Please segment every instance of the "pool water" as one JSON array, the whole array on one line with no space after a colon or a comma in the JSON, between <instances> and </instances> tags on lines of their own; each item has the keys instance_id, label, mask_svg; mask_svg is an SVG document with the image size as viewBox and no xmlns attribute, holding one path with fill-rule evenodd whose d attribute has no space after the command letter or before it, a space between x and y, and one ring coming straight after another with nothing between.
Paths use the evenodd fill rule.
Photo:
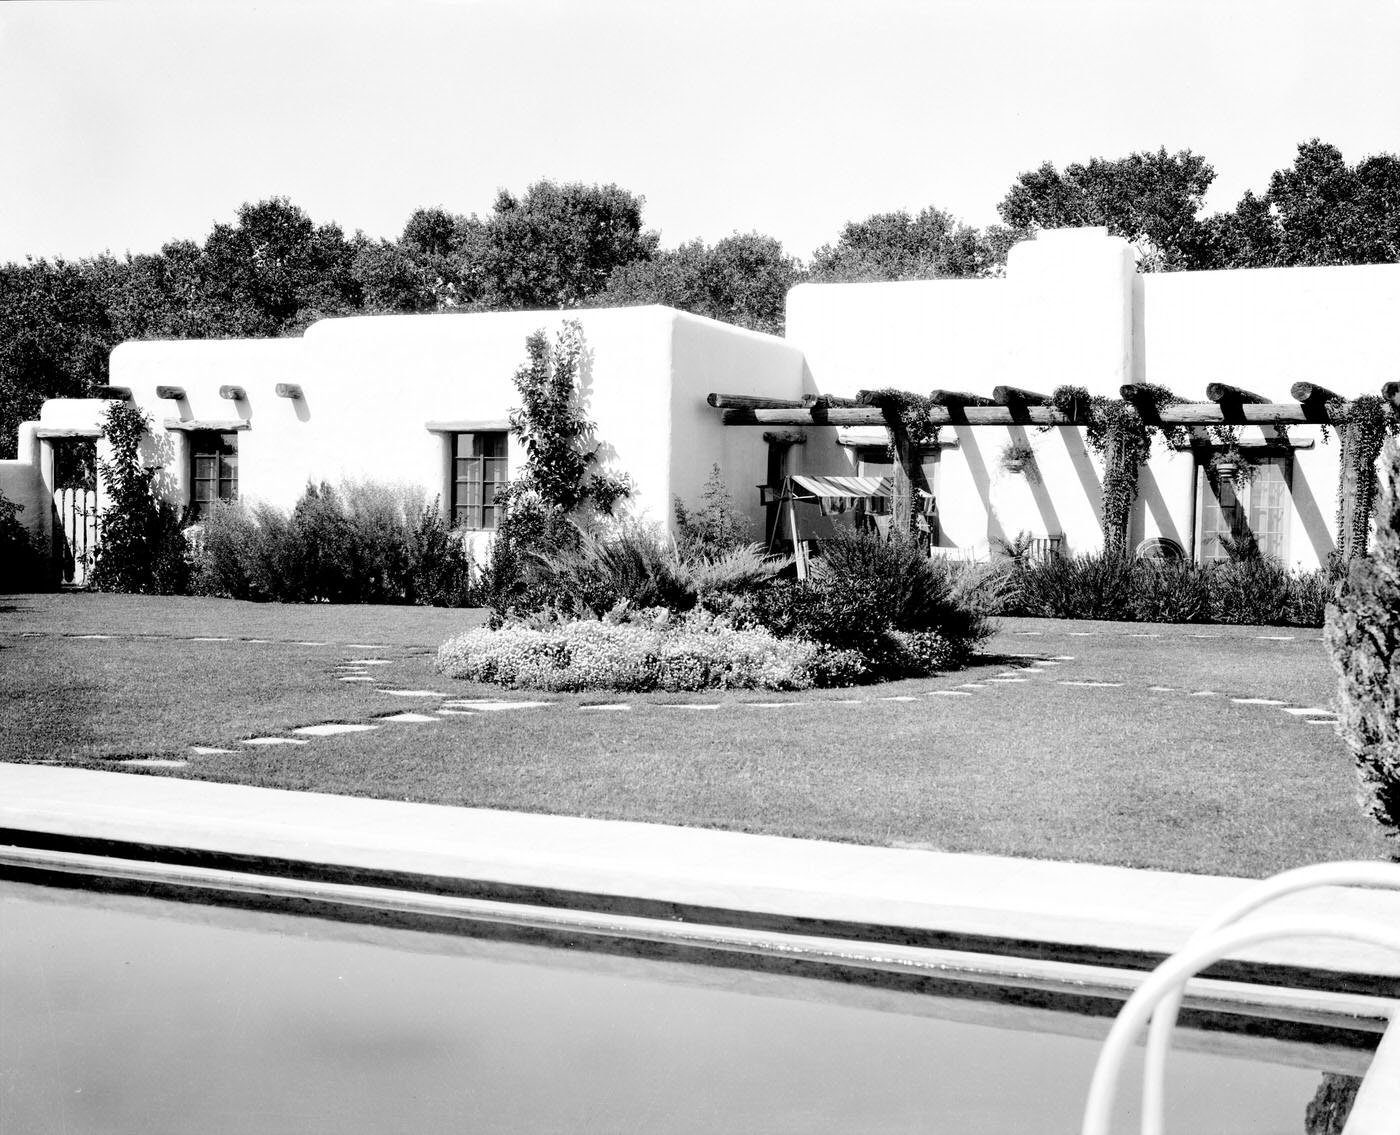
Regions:
<instances>
[{"instance_id":1,"label":"pool water","mask_svg":"<svg viewBox=\"0 0 1400 1135\"><path fill-rule=\"evenodd\" d=\"M112 1133L151 1135L490 1132L828 1132L1069 1133L1077 1130L1099 1040L954 1021L845 999L831 983L423 933L0 882L0 1131L21 1135ZM1172 1057L1170 1129L1201 1135L1295 1135L1320 1078L1316 1071L1183 1052ZM1125 1086L1122 1130L1136 1129L1136 1078Z\"/></svg>"}]
</instances>

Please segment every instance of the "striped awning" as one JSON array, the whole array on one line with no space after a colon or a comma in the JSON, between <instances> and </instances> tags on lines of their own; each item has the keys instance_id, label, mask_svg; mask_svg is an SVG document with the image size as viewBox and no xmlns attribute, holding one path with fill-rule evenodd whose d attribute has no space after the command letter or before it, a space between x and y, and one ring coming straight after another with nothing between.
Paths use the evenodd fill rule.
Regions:
<instances>
[{"instance_id":1,"label":"striped awning","mask_svg":"<svg viewBox=\"0 0 1400 1135\"><path fill-rule=\"evenodd\" d=\"M826 499L865 499L881 497L887 498L892 495L892 477L827 476L793 475L787 478L789 492L796 498L810 497Z\"/></svg>"}]
</instances>

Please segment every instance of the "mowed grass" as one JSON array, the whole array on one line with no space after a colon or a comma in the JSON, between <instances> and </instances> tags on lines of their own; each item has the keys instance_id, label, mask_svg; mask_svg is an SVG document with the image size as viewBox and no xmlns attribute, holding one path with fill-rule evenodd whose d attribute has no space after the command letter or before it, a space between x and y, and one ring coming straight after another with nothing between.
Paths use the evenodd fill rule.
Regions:
<instances>
[{"instance_id":1,"label":"mowed grass","mask_svg":"<svg viewBox=\"0 0 1400 1135\"><path fill-rule=\"evenodd\" d=\"M989 650L1003 655L964 672L882 686L786 695L762 692L566 697L459 684L434 673L430 653L441 639L481 619L480 613L396 608L265 607L216 601L60 596L15 599L0 617L0 758L111 767L114 758L148 754L189 758L188 766L159 773L282 788L710 827L859 842L1256 876L1316 860L1382 856L1386 843L1357 807L1351 758L1333 732L1273 706L1238 704L1231 697L1264 697L1299 707L1328 705L1334 680L1317 632L1007 620ZM547 707L444 716L431 723L384 722L383 715L409 710L434 716L443 699L397 697L380 689L429 690L454 697L545 700ZM248 747L242 739L327 721L374 723L374 731L313 740L304 746ZM1018 682L990 682L959 697L942 693L1007 672L1006 657L1019 654L1064 660ZM342 664L371 656L388 660L367 683L341 683ZM230 755L191 756L190 744L232 748ZM627 711L583 708L600 702L627 703ZM190 642L195 636L233 636L234 642ZM113 633L102 641L64 636Z\"/></svg>"}]
</instances>

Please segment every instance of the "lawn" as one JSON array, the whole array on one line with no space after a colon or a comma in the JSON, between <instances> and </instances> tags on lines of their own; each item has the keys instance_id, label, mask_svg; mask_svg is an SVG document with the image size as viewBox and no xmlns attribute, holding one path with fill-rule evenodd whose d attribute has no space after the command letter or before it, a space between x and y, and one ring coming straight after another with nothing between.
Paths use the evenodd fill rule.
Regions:
<instances>
[{"instance_id":1,"label":"lawn","mask_svg":"<svg viewBox=\"0 0 1400 1135\"><path fill-rule=\"evenodd\" d=\"M0 599L0 758L430 802L628 819L861 842L1256 876L1315 860L1382 856L1386 843L1357 807L1351 758L1320 714L1286 712L1327 706L1334 683L1318 631L1005 620L985 659L967 671L882 686L795 694L740 692L699 695L540 696L450 681L435 673L431 657L441 639L482 619L479 612L413 608L264 606L226 601L75 594ZM331 722L374 725L365 732L307 738L291 730ZM249 745L249 738L287 736L305 744ZM532 709L455 701L545 702ZM121 763L146 757L184 764ZM200 755L191 746L232 750Z\"/></svg>"}]
</instances>

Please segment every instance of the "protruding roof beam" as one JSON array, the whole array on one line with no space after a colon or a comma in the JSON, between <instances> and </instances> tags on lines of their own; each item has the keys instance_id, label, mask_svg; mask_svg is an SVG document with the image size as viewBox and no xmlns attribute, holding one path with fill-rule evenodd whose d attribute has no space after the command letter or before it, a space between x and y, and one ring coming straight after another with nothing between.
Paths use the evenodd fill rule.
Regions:
<instances>
[{"instance_id":1,"label":"protruding roof beam","mask_svg":"<svg viewBox=\"0 0 1400 1135\"><path fill-rule=\"evenodd\" d=\"M132 400L133 396L131 389L124 386L100 385L93 388L93 396L100 399L115 400Z\"/></svg>"},{"instance_id":2,"label":"protruding roof beam","mask_svg":"<svg viewBox=\"0 0 1400 1135\"><path fill-rule=\"evenodd\" d=\"M802 399L791 399L732 394L712 393L707 396L707 403L713 408L743 408L766 409L792 408L815 404L815 396L809 396Z\"/></svg>"},{"instance_id":3,"label":"protruding roof beam","mask_svg":"<svg viewBox=\"0 0 1400 1135\"><path fill-rule=\"evenodd\" d=\"M1329 389L1310 382L1297 382L1292 384L1290 391L1291 397L1301 403L1315 402L1320 403L1325 403L1339 398L1340 396Z\"/></svg>"},{"instance_id":4,"label":"protruding roof beam","mask_svg":"<svg viewBox=\"0 0 1400 1135\"><path fill-rule=\"evenodd\" d=\"M277 383L275 387L275 392L276 396L290 399L302 399L304 396L301 386L293 383Z\"/></svg>"},{"instance_id":5,"label":"protruding roof beam","mask_svg":"<svg viewBox=\"0 0 1400 1135\"><path fill-rule=\"evenodd\" d=\"M1016 387L1004 385L998 385L993 388L992 399L994 403L1005 405L1045 406L1050 404L1050 396Z\"/></svg>"},{"instance_id":6,"label":"protruding roof beam","mask_svg":"<svg viewBox=\"0 0 1400 1135\"><path fill-rule=\"evenodd\" d=\"M994 406L1000 404L996 399L973 393L947 390L936 389L930 392L929 398L932 404L938 406L970 406L981 407Z\"/></svg>"},{"instance_id":7,"label":"protruding roof beam","mask_svg":"<svg viewBox=\"0 0 1400 1135\"><path fill-rule=\"evenodd\" d=\"M1257 394L1229 384L1220 382L1212 382L1207 385L1206 394L1209 401L1220 404L1232 404L1237 405L1266 403L1267 399Z\"/></svg>"},{"instance_id":8,"label":"protruding roof beam","mask_svg":"<svg viewBox=\"0 0 1400 1135\"><path fill-rule=\"evenodd\" d=\"M1388 401L1398 409L1400 409L1400 382L1395 381L1391 381L1384 384L1381 392L1384 399Z\"/></svg>"},{"instance_id":9,"label":"protruding roof beam","mask_svg":"<svg viewBox=\"0 0 1400 1135\"><path fill-rule=\"evenodd\" d=\"M219 388L219 395L222 399L235 401L246 400L246 391L242 386L234 385L221 385Z\"/></svg>"},{"instance_id":10,"label":"protruding roof beam","mask_svg":"<svg viewBox=\"0 0 1400 1135\"><path fill-rule=\"evenodd\" d=\"M159 385L155 388L156 398L178 400L186 398L186 389L180 386L168 385Z\"/></svg>"}]
</instances>

